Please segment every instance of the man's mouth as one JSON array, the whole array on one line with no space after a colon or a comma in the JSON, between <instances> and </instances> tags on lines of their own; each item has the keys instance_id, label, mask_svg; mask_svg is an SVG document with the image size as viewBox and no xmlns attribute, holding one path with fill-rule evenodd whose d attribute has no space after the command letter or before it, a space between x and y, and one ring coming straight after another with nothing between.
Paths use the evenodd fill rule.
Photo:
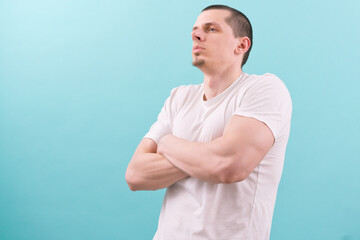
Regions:
<instances>
[{"instance_id":1,"label":"man's mouth","mask_svg":"<svg viewBox=\"0 0 360 240\"><path fill-rule=\"evenodd\" d=\"M198 45L194 45L192 51L194 53L198 53L206 49Z\"/></svg>"}]
</instances>

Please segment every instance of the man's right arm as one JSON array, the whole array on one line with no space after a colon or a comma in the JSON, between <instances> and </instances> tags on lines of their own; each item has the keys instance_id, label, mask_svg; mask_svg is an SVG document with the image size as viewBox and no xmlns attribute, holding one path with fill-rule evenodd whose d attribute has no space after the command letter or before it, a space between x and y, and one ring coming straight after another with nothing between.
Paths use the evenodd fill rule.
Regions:
<instances>
[{"instance_id":1,"label":"man's right arm","mask_svg":"<svg viewBox=\"0 0 360 240\"><path fill-rule=\"evenodd\" d=\"M188 176L188 175L178 168L176 167L165 158L161 155L156 153L157 151L157 144L151 139L147 138L143 138L143 139L138 146L128 166L125 177L130 189L133 191L142 190L156 190L168 187L180 180Z\"/></svg>"}]
</instances>

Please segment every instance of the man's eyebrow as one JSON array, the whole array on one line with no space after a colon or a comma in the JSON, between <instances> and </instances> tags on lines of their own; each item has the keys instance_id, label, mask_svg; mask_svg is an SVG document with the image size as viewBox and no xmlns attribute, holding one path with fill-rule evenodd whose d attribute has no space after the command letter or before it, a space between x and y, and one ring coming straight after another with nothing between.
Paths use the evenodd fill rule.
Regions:
<instances>
[{"instance_id":1,"label":"man's eyebrow","mask_svg":"<svg viewBox=\"0 0 360 240\"><path fill-rule=\"evenodd\" d=\"M219 24L215 22L208 22L202 25L206 27L213 25L219 28L221 28ZM194 26L192 29L192 31L193 31L199 28L198 26Z\"/></svg>"}]
</instances>

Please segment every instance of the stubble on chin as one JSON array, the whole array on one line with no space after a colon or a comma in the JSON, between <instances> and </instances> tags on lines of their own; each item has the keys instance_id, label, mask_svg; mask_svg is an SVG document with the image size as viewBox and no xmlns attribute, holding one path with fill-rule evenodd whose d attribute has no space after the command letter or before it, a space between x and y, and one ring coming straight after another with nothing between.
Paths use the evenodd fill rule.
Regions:
<instances>
[{"instance_id":1,"label":"stubble on chin","mask_svg":"<svg viewBox=\"0 0 360 240\"><path fill-rule=\"evenodd\" d=\"M205 64L205 60L194 60L192 63L192 65L196 67L200 67L204 65Z\"/></svg>"},{"instance_id":2,"label":"stubble on chin","mask_svg":"<svg viewBox=\"0 0 360 240\"><path fill-rule=\"evenodd\" d=\"M199 54L195 54L195 56L193 60L192 65L196 67L200 67L204 65L205 64L205 60L203 59L198 59L195 57L200 55Z\"/></svg>"}]
</instances>

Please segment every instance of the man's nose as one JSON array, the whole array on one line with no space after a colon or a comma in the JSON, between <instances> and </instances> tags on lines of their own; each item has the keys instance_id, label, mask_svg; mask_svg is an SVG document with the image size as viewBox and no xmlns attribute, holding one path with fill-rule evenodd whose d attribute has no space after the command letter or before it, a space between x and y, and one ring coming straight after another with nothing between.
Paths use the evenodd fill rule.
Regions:
<instances>
[{"instance_id":1,"label":"man's nose","mask_svg":"<svg viewBox=\"0 0 360 240\"><path fill-rule=\"evenodd\" d=\"M205 37L203 32L199 29L197 29L193 31L192 34L192 40L195 41L204 41Z\"/></svg>"}]
</instances>

